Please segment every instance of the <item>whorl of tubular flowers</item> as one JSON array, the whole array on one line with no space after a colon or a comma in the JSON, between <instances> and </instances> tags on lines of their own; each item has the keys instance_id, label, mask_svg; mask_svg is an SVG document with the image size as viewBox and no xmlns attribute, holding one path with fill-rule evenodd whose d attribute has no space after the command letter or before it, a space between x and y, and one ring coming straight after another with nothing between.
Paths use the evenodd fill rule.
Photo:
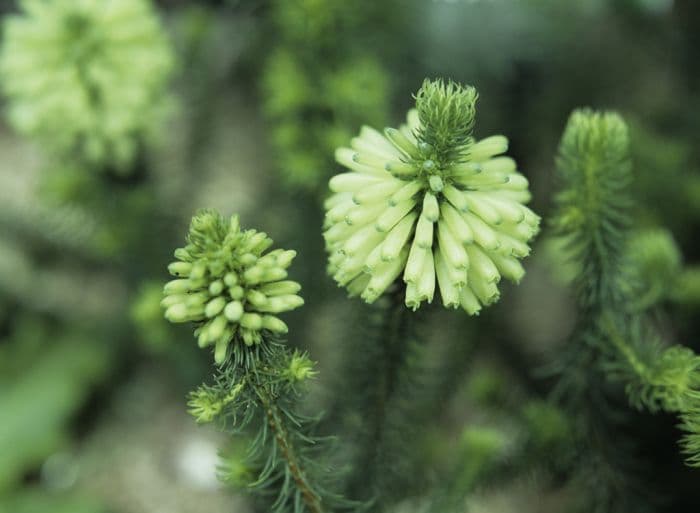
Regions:
<instances>
[{"instance_id":1,"label":"whorl of tubular flowers","mask_svg":"<svg viewBox=\"0 0 700 513\"><path fill-rule=\"evenodd\" d=\"M169 265L168 270L176 279L165 285L162 306L166 309L165 316L171 322L194 322L200 325L195 331L200 347L215 345L215 361L220 364L226 360L230 342L240 339L246 346L262 343L264 331L279 334L287 333L287 325L275 315L297 308L303 304L303 299L297 295L301 287L297 282L287 280L287 269L296 255L295 251L278 249L265 253L274 242L264 233L253 230L241 230L237 215L226 221L217 211L203 210L192 219L186 246L175 251L174 255L177 261Z\"/></svg>"},{"instance_id":2,"label":"whorl of tubular flowers","mask_svg":"<svg viewBox=\"0 0 700 513\"><path fill-rule=\"evenodd\" d=\"M349 170L332 177L329 185L333 194L327 201L324 235L329 253L329 270L339 285L346 287L351 295L360 295L367 302L372 303L401 275L406 285L405 304L415 310L424 301L432 302L437 285L445 307L461 307L471 315L500 298L497 283L503 276L517 283L525 273L519 260L530 253L529 242L538 231L540 218L524 205L530 198L527 179L517 171L515 161L503 155L509 144L504 136L494 136L475 142L472 132L477 94L473 88L440 81L426 81L416 96L416 109L408 112L407 123L398 129L388 128L382 133L365 126L347 148L338 148L335 159Z\"/></svg>"},{"instance_id":3,"label":"whorl of tubular flowers","mask_svg":"<svg viewBox=\"0 0 700 513\"><path fill-rule=\"evenodd\" d=\"M150 0L19 0L19 14L7 16L3 24L4 34L0 59L1 87L8 99L9 120L18 131L36 139L41 146L60 158L73 159L82 164L100 169L108 168L124 173L128 171L142 145L160 133L161 123L172 105L172 96L167 94L167 86L174 67L174 54Z\"/></svg>"}]
</instances>

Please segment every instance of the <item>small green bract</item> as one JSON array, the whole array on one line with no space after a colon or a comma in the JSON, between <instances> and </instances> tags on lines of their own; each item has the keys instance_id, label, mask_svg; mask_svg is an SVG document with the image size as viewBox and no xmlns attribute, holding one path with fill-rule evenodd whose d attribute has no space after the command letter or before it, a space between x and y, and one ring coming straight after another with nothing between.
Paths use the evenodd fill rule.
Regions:
<instances>
[{"instance_id":1,"label":"small green bract","mask_svg":"<svg viewBox=\"0 0 700 513\"><path fill-rule=\"evenodd\" d=\"M154 136L172 102L165 90L173 68L174 56L158 19L148 0L21 0L21 15L10 16L4 24L4 38L0 62L3 90L9 101L9 119L18 131L33 138L55 155L75 160L84 165L99 168L110 166L121 173L128 170L143 143Z\"/></svg>"},{"instance_id":2,"label":"small green bract","mask_svg":"<svg viewBox=\"0 0 700 513\"><path fill-rule=\"evenodd\" d=\"M409 112L407 123L399 129L387 128L384 134L365 126L348 148L337 149L336 160L350 171L332 177L329 184L333 195L326 201L325 238L329 254L329 270L339 284L348 288L351 295L360 295L368 302L374 302L401 274L406 285L405 304L416 310L423 301L432 302L437 283L445 307L461 307L471 315L499 299L498 282L502 276L517 282L525 275L519 260L530 253L529 241L538 231L540 218L524 205L530 198L527 179L517 171L515 162L509 157L499 156L507 150L508 142L504 136L493 136L476 142L472 135L477 95L473 88L440 81L426 81L416 96L416 109Z\"/></svg>"},{"instance_id":3,"label":"small green bract","mask_svg":"<svg viewBox=\"0 0 700 513\"><path fill-rule=\"evenodd\" d=\"M226 361L229 344L236 339L248 346L261 343L263 330L282 335L287 332L287 325L275 315L301 306L304 300L296 294L301 288L298 282L287 280L287 269L296 255L296 251L279 249L266 253L273 242L265 233L254 230L241 230L237 216L227 221L216 211L202 210L192 219L186 246L175 251L176 262L169 265L169 272L178 278L165 285L162 306L166 309L165 316L171 322L195 322L200 325L195 331L200 347L215 345L215 361L220 364Z\"/></svg>"}]
</instances>

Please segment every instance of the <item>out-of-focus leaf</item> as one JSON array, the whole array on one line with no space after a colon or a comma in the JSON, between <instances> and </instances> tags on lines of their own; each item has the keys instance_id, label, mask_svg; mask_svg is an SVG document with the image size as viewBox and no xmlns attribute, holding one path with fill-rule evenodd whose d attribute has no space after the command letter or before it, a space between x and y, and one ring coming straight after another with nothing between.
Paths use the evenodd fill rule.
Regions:
<instances>
[{"instance_id":1,"label":"out-of-focus leaf","mask_svg":"<svg viewBox=\"0 0 700 513\"><path fill-rule=\"evenodd\" d=\"M91 389L90 384L106 371L109 354L106 348L100 342L82 337L65 337L58 340L51 339L49 333L43 332L43 336L47 337L43 344L38 344L35 359L21 372L0 375L0 477L0 492L8 489L21 479L24 473L38 465L45 458L69 439L67 424L75 412L84 402ZM24 339L15 338L9 344L24 344ZM7 357L11 352L4 352L0 354ZM34 332L34 336L40 336L40 332Z\"/></svg>"},{"instance_id":2,"label":"out-of-focus leaf","mask_svg":"<svg viewBox=\"0 0 700 513\"><path fill-rule=\"evenodd\" d=\"M101 513L106 510L97 502L91 499L72 495L53 493L47 493L37 489L25 491L11 495L7 497L0 497L0 513Z\"/></svg>"}]
</instances>

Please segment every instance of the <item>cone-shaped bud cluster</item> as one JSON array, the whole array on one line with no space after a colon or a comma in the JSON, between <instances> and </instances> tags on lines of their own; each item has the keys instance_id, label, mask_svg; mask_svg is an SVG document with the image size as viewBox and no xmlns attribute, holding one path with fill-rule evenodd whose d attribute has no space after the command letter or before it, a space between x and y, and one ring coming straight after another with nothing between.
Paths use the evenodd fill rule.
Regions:
<instances>
[{"instance_id":1,"label":"cone-shaped bud cluster","mask_svg":"<svg viewBox=\"0 0 700 513\"><path fill-rule=\"evenodd\" d=\"M329 253L329 270L339 284L371 304L400 276L406 284L406 305L416 310L423 301L432 302L437 288L446 307L461 307L470 314L477 314L483 305L494 303L499 297L498 283L502 276L517 282L525 275L519 260L530 253L528 242L538 231L539 217L524 205L530 198L527 179L517 171L515 161L503 155L509 144L504 136L492 136L477 142L471 136L477 94L473 89L439 82L425 82L417 96L417 109L409 112L407 123L398 129L388 128L382 133L365 126L348 148L338 148L335 159L349 170L330 179L332 195L327 201L324 235Z\"/></svg>"},{"instance_id":2,"label":"cone-shaped bud cluster","mask_svg":"<svg viewBox=\"0 0 700 513\"><path fill-rule=\"evenodd\" d=\"M295 281L287 280L287 269L296 255L295 251L278 249L270 252L266 252L273 242L265 233L241 229L236 215L227 222L218 212L204 210L192 218L186 247L175 250L176 261L169 265L169 272L178 278L165 285L162 305L165 309L165 317L172 322L195 322L201 324L195 331L200 347L215 345L215 359L218 364L225 361L229 344L234 338L249 346L260 343L263 331L282 334L287 332L287 325L276 316L303 305L303 299L297 295L301 286Z\"/></svg>"}]
</instances>

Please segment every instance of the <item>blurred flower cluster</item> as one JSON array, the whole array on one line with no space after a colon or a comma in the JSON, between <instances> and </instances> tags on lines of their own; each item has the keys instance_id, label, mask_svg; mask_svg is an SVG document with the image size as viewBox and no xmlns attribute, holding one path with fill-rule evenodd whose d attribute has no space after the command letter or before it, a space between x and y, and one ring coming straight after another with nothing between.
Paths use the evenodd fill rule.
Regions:
<instances>
[{"instance_id":1,"label":"blurred flower cluster","mask_svg":"<svg viewBox=\"0 0 700 513\"><path fill-rule=\"evenodd\" d=\"M51 153L98 169L108 167L124 173L137 157L142 143L158 134L163 117L172 106L167 87L174 65L174 55L155 12L147 0L104 1L100 0L22 0L22 14L10 16L4 22L5 40L0 57L3 91L10 100L9 119L17 130L33 138Z\"/></svg>"}]
</instances>

